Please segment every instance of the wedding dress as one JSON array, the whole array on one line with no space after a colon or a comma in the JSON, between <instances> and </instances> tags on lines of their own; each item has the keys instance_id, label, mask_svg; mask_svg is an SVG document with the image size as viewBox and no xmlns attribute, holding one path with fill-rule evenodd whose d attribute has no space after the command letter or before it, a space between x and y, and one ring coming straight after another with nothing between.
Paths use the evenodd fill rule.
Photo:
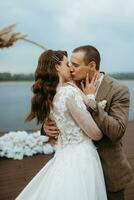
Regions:
<instances>
[{"instance_id":1,"label":"wedding dress","mask_svg":"<svg viewBox=\"0 0 134 200\"><path fill-rule=\"evenodd\" d=\"M93 120L89 112L88 112L81 96L77 89L70 85L66 83L61 87L59 87L53 101L53 108L50 113L51 119L55 120L57 125L60 130L60 134L58 137L55 155L39 172L30 182L19 195L16 200L79 200L107 200L104 180L103 173L99 157L96 148L93 143L91 138L98 139L100 133L99 129Z\"/></svg>"}]
</instances>

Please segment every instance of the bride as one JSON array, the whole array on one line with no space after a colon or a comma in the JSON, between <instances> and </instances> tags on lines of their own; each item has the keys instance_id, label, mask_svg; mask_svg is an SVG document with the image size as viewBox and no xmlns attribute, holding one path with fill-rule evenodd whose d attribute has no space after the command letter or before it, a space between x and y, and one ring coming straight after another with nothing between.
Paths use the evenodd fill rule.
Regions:
<instances>
[{"instance_id":1,"label":"bride","mask_svg":"<svg viewBox=\"0 0 134 200\"><path fill-rule=\"evenodd\" d=\"M58 51L48 50L41 54L35 74L35 82L33 85L33 91L34 95L31 102L31 111L27 118L27 122L35 118L37 119L37 123L42 123L47 118L54 120L60 131L60 135L58 137L56 145L56 151L54 156L39 172L30 182L19 195L15 200L56 200L54 199L63 200L107 200L103 173L100 160L96 148L91 140L100 140L102 137L102 133L95 123L90 114L87 110L85 105L87 100L85 95L76 88L74 84L69 81L71 76L68 63L67 54L65 51Z\"/></svg>"}]
</instances>

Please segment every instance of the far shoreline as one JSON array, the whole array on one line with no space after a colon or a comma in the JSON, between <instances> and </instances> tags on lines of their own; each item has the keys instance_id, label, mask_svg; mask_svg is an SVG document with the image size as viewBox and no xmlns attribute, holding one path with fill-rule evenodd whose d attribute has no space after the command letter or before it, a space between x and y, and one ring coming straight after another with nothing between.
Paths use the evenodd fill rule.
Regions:
<instances>
[{"instance_id":1,"label":"far shoreline","mask_svg":"<svg viewBox=\"0 0 134 200\"><path fill-rule=\"evenodd\" d=\"M18 73L14 74L16 73L6 72L0 72L0 82L10 82L14 81L17 82L26 81L24 82L29 81L34 81L35 76L34 73ZM104 74L106 74L118 80L134 80L134 72L107 72Z\"/></svg>"},{"instance_id":2,"label":"far shoreline","mask_svg":"<svg viewBox=\"0 0 134 200\"><path fill-rule=\"evenodd\" d=\"M0 79L0 83L11 83L16 82L14 83L21 82L21 83L24 82L34 82L34 80L3 80L1 81ZM134 77L133 79L125 78L117 78L111 77L117 80L121 81L125 80L123 81L134 81Z\"/></svg>"}]
</instances>

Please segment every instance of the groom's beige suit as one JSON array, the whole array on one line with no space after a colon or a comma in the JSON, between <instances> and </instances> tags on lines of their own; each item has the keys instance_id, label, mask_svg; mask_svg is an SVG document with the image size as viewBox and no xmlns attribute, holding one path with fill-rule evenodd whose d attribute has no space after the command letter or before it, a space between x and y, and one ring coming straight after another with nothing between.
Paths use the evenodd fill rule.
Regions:
<instances>
[{"instance_id":1,"label":"groom's beige suit","mask_svg":"<svg viewBox=\"0 0 134 200\"><path fill-rule=\"evenodd\" d=\"M96 98L96 102L100 102L100 101L105 99L107 102L105 109L97 105L97 110L93 111L93 110L89 108L89 112L90 111L96 123L101 130L104 136L102 140L94 143L97 145L104 173L106 183L107 191L111 192L115 192L124 189L128 183L132 180L132 172L131 168L123 151L122 147L122 143L121 139L125 132L128 120L129 104L129 92L128 88L109 76L108 75L104 75L103 79L97 93Z\"/></svg>"}]
</instances>

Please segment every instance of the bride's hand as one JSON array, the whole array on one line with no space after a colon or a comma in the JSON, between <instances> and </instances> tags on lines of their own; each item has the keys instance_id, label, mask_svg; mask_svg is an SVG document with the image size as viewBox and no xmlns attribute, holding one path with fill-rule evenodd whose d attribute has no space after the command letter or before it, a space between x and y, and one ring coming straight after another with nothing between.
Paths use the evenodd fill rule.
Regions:
<instances>
[{"instance_id":1,"label":"bride's hand","mask_svg":"<svg viewBox=\"0 0 134 200\"><path fill-rule=\"evenodd\" d=\"M83 91L85 95L94 94L95 94L95 92L98 86L98 75L96 72L92 79L90 83L89 81L88 72L86 78L85 83L85 87L82 81L81 83L82 91Z\"/></svg>"}]
</instances>

